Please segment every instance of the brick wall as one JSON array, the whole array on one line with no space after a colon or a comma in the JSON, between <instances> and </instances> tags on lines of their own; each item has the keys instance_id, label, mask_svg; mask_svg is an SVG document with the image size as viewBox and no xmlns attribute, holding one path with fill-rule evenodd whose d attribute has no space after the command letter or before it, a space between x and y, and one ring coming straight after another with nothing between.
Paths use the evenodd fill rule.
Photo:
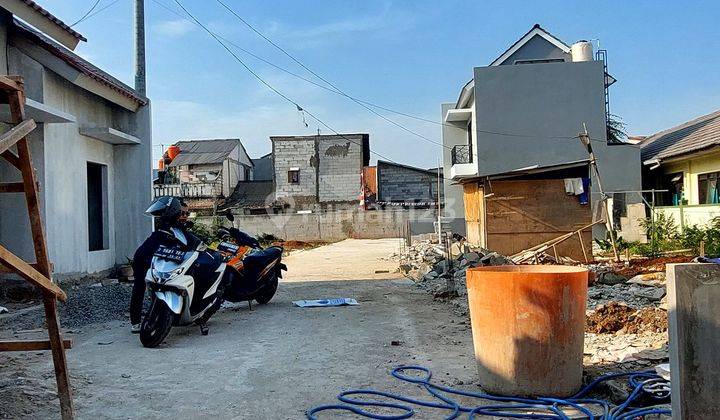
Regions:
<instances>
[{"instance_id":1,"label":"brick wall","mask_svg":"<svg viewBox=\"0 0 720 420\"><path fill-rule=\"evenodd\" d=\"M277 199L284 199L290 201L292 205L295 200L302 202L308 201L312 198L316 197L317 187L317 182L314 164L315 158L315 140L311 138L305 139L273 140L273 146L275 185L275 195ZM296 184L288 183L288 171L293 167L300 168L300 182Z\"/></svg>"},{"instance_id":2,"label":"brick wall","mask_svg":"<svg viewBox=\"0 0 720 420\"><path fill-rule=\"evenodd\" d=\"M321 139L318 143L320 165L319 166L319 202L328 202L358 201L361 190L361 176L363 164L362 155L362 136L347 136L347 139L340 138L332 139Z\"/></svg>"},{"instance_id":3,"label":"brick wall","mask_svg":"<svg viewBox=\"0 0 720 420\"><path fill-rule=\"evenodd\" d=\"M294 208L307 208L311 204L349 202L358 201L361 189L361 176L363 165L363 135L349 134L344 136L328 135L297 137L272 137L276 198L286 201ZM296 184L288 183L288 172L292 167L300 168L300 182Z\"/></svg>"},{"instance_id":4,"label":"brick wall","mask_svg":"<svg viewBox=\"0 0 720 420\"><path fill-rule=\"evenodd\" d=\"M437 175L428 172L390 163L379 161L377 165L378 187L378 201L409 202L437 202Z\"/></svg>"},{"instance_id":5,"label":"brick wall","mask_svg":"<svg viewBox=\"0 0 720 420\"><path fill-rule=\"evenodd\" d=\"M333 211L305 214L292 213L261 215L251 215L235 214L235 226L249 234L255 236L262 233L268 233L287 240L314 241L337 241L349 238L360 238L369 239L402 237L409 222L411 234L433 233L434 210L400 210L366 211L357 210L347 211ZM195 222L208 224L212 224L212 217L199 217Z\"/></svg>"}]
</instances>

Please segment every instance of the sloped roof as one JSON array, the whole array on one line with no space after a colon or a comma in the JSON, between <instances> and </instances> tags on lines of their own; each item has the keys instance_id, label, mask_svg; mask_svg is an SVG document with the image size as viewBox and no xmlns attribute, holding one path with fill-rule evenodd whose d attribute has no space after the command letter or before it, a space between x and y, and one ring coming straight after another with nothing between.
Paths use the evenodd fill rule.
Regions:
<instances>
[{"instance_id":1,"label":"sloped roof","mask_svg":"<svg viewBox=\"0 0 720 420\"><path fill-rule=\"evenodd\" d=\"M87 76L133 100L143 105L147 104L148 99L140 94L132 88L89 62L45 35L20 21L15 18L13 31L28 39L60 59L78 71Z\"/></svg>"},{"instance_id":2,"label":"sloped roof","mask_svg":"<svg viewBox=\"0 0 720 420\"><path fill-rule=\"evenodd\" d=\"M274 194L274 184L271 179L266 181L239 181L233 192L220 207L221 209L234 208L241 208L258 209L271 207Z\"/></svg>"},{"instance_id":3,"label":"sloped roof","mask_svg":"<svg viewBox=\"0 0 720 420\"><path fill-rule=\"evenodd\" d=\"M206 140L194 140L180 141L174 144L180 148L180 154L171 162L170 167L194 164L205 164L222 163L236 147L241 146L240 139L208 139Z\"/></svg>"},{"instance_id":4,"label":"sloped roof","mask_svg":"<svg viewBox=\"0 0 720 420\"><path fill-rule=\"evenodd\" d=\"M21 1L53 23L57 25L65 31L74 37L82 41L86 42L87 40L84 36L77 32L64 22L42 7L32 0L23 0Z\"/></svg>"},{"instance_id":5,"label":"sloped roof","mask_svg":"<svg viewBox=\"0 0 720 420\"><path fill-rule=\"evenodd\" d=\"M377 167L384 166L393 166L425 174L431 176L438 177L438 173L437 168L431 169L426 169L412 166L398 163L381 160L377 160ZM442 168L440 168L440 174L442 174Z\"/></svg>"},{"instance_id":6,"label":"sloped roof","mask_svg":"<svg viewBox=\"0 0 720 420\"><path fill-rule=\"evenodd\" d=\"M660 160L705 150L713 147L720 146L720 110L697 118L669 129L662 131L650 136L641 143L641 157L643 162L657 159Z\"/></svg>"},{"instance_id":7,"label":"sloped roof","mask_svg":"<svg viewBox=\"0 0 720 420\"><path fill-rule=\"evenodd\" d=\"M535 24L532 28L513 44L489 65L492 66L497 66L503 62L516 51L520 49L525 44L531 40L535 36L540 36L566 53L570 53L570 46L569 46L561 40L553 35L538 24Z\"/></svg>"}]
</instances>

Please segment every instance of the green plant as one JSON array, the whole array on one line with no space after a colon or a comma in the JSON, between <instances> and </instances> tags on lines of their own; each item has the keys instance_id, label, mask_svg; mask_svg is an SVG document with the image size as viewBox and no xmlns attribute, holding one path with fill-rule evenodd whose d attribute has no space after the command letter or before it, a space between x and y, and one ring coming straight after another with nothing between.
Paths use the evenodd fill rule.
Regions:
<instances>
[{"instance_id":1,"label":"green plant","mask_svg":"<svg viewBox=\"0 0 720 420\"><path fill-rule=\"evenodd\" d=\"M654 218L647 218L640 221L640 225L644 228L647 234L650 248L644 255L655 257L659 256L661 252L670 250L677 249L678 241L679 237L678 228L673 218L668 216L664 213L658 212Z\"/></svg>"},{"instance_id":2,"label":"green plant","mask_svg":"<svg viewBox=\"0 0 720 420\"><path fill-rule=\"evenodd\" d=\"M222 222L221 218L214 217L209 225L208 224L196 221L193 223L189 230L207 244L211 244L211 243L220 239L217 235L218 228L222 226Z\"/></svg>"},{"instance_id":3,"label":"green plant","mask_svg":"<svg viewBox=\"0 0 720 420\"><path fill-rule=\"evenodd\" d=\"M602 251L606 253L612 252L612 237L616 238L615 239L616 245L618 252L623 252L628 249L632 249L632 247L637 243L635 242L628 241L623 238L619 236L616 230L606 232L606 239L595 239L595 241Z\"/></svg>"},{"instance_id":4,"label":"green plant","mask_svg":"<svg viewBox=\"0 0 720 420\"><path fill-rule=\"evenodd\" d=\"M704 250L706 255L714 257L720 256L720 217L715 217L706 227L694 225L685 228L679 236L679 243L682 248L689 248L693 250L693 253L698 254L700 250L700 244L704 242Z\"/></svg>"}]
</instances>

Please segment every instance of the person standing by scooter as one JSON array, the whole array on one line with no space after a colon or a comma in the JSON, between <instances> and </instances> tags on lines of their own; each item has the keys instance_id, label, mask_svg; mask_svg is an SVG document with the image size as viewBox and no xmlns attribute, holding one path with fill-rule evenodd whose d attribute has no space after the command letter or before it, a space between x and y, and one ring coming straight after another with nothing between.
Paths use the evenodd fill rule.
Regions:
<instances>
[{"instance_id":1,"label":"person standing by scooter","mask_svg":"<svg viewBox=\"0 0 720 420\"><path fill-rule=\"evenodd\" d=\"M139 246L134 255L132 265L134 276L134 280L130 304L130 311L131 333L140 333L142 313L146 287L145 278L154 254L160 246L170 244L174 236L169 230L173 228L186 229L189 210L185 203L178 197L165 196L157 198L145 212L154 217L155 231Z\"/></svg>"}]
</instances>

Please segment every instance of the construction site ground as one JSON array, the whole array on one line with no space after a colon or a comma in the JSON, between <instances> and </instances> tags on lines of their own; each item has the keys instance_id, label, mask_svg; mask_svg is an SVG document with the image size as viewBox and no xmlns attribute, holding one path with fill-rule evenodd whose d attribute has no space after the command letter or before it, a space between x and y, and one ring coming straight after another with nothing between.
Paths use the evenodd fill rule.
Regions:
<instances>
[{"instance_id":1,"label":"construction site ground","mask_svg":"<svg viewBox=\"0 0 720 420\"><path fill-rule=\"evenodd\" d=\"M348 388L374 388L428 399L419 389L393 380L388 371L401 364L423 365L433 370L436 382L478 392L470 326L463 295L451 301L433 297L436 285L397 277L398 263L387 256L400 250L400 240L394 239L378 240L350 240L305 251L293 251L285 260L290 270L277 295L267 306L227 305L211 319L209 336L202 336L198 327L177 327L159 349L143 349L136 335L130 335L126 311L130 285L116 284L75 286L69 293L69 302L60 312L66 335L74 339L74 348L67 352L78 418L303 418L307 407L336 402L335 395ZM0 418L59 418L51 358L48 352L0 354ZM667 359L666 333L653 331L596 333L586 332L585 370L593 376L610 371L646 369ZM41 309L13 309L17 316L0 315L0 338L41 339ZM292 300L329 298L344 297L357 299L359 306L302 309L292 306ZM606 295L628 290L626 285L613 286L603 285L601 297L591 298L591 307L604 303ZM441 413L422 408L416 418L426 419L441 418Z\"/></svg>"}]
</instances>

